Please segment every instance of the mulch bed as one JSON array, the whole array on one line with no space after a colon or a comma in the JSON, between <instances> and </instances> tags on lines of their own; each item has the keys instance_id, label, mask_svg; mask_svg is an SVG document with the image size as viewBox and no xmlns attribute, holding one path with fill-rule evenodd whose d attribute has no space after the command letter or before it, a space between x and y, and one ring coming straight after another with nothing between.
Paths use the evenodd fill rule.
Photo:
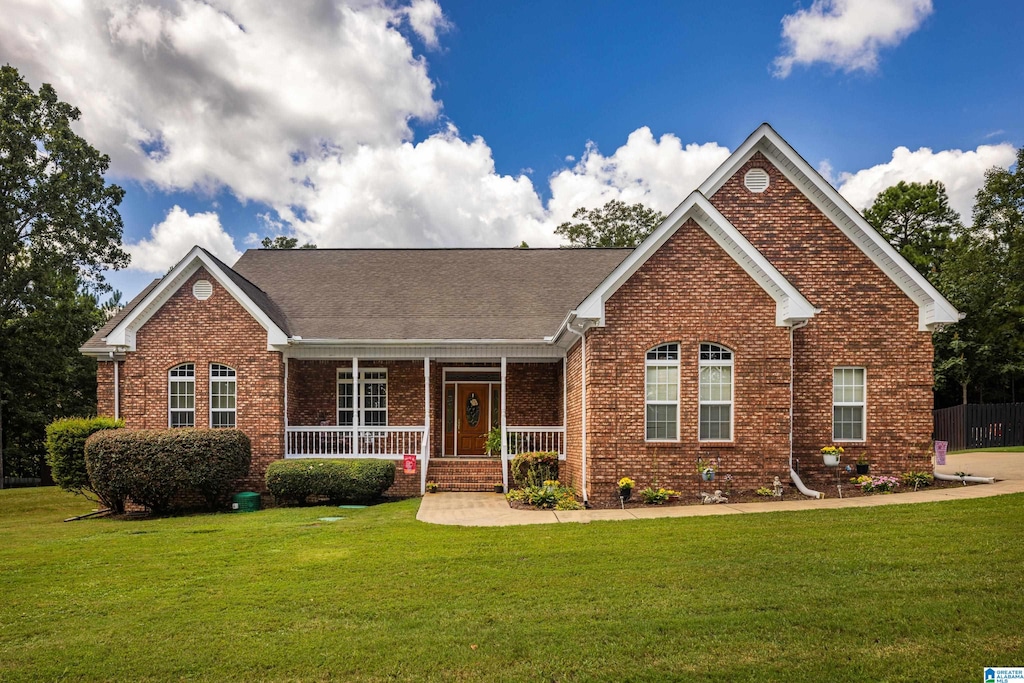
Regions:
<instances>
[{"instance_id":1,"label":"mulch bed","mask_svg":"<svg viewBox=\"0 0 1024 683\"><path fill-rule=\"evenodd\" d=\"M591 501L591 509L628 509L650 507L669 507L702 504L699 495L695 493L683 493L676 499L672 499L661 505L648 505L642 502L638 491L634 491L633 497L621 506L619 502ZM758 496L754 489L736 489L730 492L723 490L728 496L728 504L757 502L764 503L797 500L811 500L799 492L792 482L786 482L783 498ZM820 477L804 476L803 481L808 488L822 492L829 498L840 498L835 477ZM866 493L858 486L850 481L851 476L840 476L839 483L842 488L842 498L890 495L885 493ZM954 482L935 480L931 486L918 489L922 491L965 486L960 482ZM509 501L510 508L521 510L535 510L539 509L520 501ZM892 493L905 493L914 491L901 485ZM715 489L704 488L705 493L713 494ZM966 486L974 486L973 482Z\"/></svg>"}]
</instances>

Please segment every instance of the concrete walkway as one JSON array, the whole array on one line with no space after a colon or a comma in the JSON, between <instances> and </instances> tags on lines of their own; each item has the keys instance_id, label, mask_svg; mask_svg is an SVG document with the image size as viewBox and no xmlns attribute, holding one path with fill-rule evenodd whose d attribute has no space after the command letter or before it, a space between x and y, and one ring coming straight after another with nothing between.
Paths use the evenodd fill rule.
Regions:
<instances>
[{"instance_id":1,"label":"concrete walkway","mask_svg":"<svg viewBox=\"0 0 1024 683\"><path fill-rule=\"evenodd\" d=\"M417 516L420 521L436 524L468 526L511 526L515 525L644 519L667 517L687 517L849 507L864 507L946 501L1024 492L1024 453L971 453L947 456L947 465L937 469L941 472L952 474L961 471L977 476L988 476L997 478L995 485L982 484L886 495L867 496L843 499L831 498L816 500L802 497L778 502L631 508L627 509L564 511L517 510L510 508L503 495L491 493L447 493L429 494L423 497Z\"/></svg>"}]
</instances>

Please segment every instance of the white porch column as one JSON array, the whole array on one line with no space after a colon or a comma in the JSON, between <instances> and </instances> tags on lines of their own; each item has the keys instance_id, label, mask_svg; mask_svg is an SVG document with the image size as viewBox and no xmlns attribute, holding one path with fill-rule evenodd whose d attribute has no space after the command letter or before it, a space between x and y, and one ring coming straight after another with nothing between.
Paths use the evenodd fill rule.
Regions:
<instances>
[{"instance_id":1,"label":"white porch column","mask_svg":"<svg viewBox=\"0 0 1024 683\"><path fill-rule=\"evenodd\" d=\"M563 415L562 434L559 455L566 456L567 449L566 445L567 439L567 357L563 355L562 362L563 390Z\"/></svg>"},{"instance_id":2,"label":"white porch column","mask_svg":"<svg viewBox=\"0 0 1024 683\"><path fill-rule=\"evenodd\" d=\"M423 441L421 447L421 495L425 495L426 487L427 472L430 454L431 422L430 397L430 357L424 357L424 413L425 417Z\"/></svg>"},{"instance_id":3,"label":"white porch column","mask_svg":"<svg viewBox=\"0 0 1024 683\"><path fill-rule=\"evenodd\" d=\"M288 428L289 424L288 411L288 390L289 368L288 357L283 358L284 370L283 404L284 444L284 454L287 458L290 454Z\"/></svg>"},{"instance_id":4,"label":"white porch column","mask_svg":"<svg viewBox=\"0 0 1024 683\"><path fill-rule=\"evenodd\" d=\"M359 366L358 367L359 359L353 356L352 361L353 391L353 405L354 409L353 414L353 454L358 457L360 453L359 434L359 429L362 423L361 416L360 383Z\"/></svg>"},{"instance_id":5,"label":"white porch column","mask_svg":"<svg viewBox=\"0 0 1024 683\"><path fill-rule=\"evenodd\" d=\"M500 415L501 441L501 453L502 479L503 487L506 493L508 492L508 454L506 412L506 388L507 366L507 357L501 356L501 382Z\"/></svg>"}]
</instances>

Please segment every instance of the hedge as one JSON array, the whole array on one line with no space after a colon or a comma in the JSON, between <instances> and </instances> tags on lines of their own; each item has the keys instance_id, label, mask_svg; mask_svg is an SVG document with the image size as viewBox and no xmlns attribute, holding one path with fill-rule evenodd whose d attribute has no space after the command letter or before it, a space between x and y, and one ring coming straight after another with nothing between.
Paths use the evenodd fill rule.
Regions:
<instances>
[{"instance_id":1,"label":"hedge","mask_svg":"<svg viewBox=\"0 0 1024 683\"><path fill-rule=\"evenodd\" d=\"M223 504L235 481L247 475L251 464L251 445L247 435L236 429L175 429L171 430L122 430L99 432L86 441L85 456L90 480L95 491L111 503L110 507L116 512L122 512L127 498L158 513L167 511L176 498L191 493L200 495L211 509Z\"/></svg>"},{"instance_id":2,"label":"hedge","mask_svg":"<svg viewBox=\"0 0 1024 683\"><path fill-rule=\"evenodd\" d=\"M323 498L332 503L364 503L379 499L394 482L396 469L394 461L375 459L354 459L334 460L314 459L277 460L268 466L266 473L266 487L279 503L307 504L311 497Z\"/></svg>"},{"instance_id":3,"label":"hedge","mask_svg":"<svg viewBox=\"0 0 1024 683\"><path fill-rule=\"evenodd\" d=\"M553 480L558 480L559 476L558 469L558 453L541 451L516 454L511 463L511 473L517 488L525 488L529 486L542 486L544 481Z\"/></svg>"},{"instance_id":4,"label":"hedge","mask_svg":"<svg viewBox=\"0 0 1024 683\"><path fill-rule=\"evenodd\" d=\"M85 444L88 437L98 431L106 429L119 429L124 427L124 421L106 417L93 418L65 418L56 420L47 426L45 444L48 462L55 483L63 489L76 494L85 495L89 493L96 494L90 484L85 458ZM107 504L101 497L100 502Z\"/></svg>"}]
</instances>

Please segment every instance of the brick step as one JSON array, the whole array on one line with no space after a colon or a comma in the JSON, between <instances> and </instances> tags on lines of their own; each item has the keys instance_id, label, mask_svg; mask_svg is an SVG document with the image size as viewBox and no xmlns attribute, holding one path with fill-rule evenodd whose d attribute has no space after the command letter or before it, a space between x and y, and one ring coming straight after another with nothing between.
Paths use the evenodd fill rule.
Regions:
<instances>
[{"instance_id":1,"label":"brick step","mask_svg":"<svg viewBox=\"0 0 1024 683\"><path fill-rule=\"evenodd\" d=\"M501 461L493 459L479 460L468 460L438 459L429 461L427 480L438 484L439 491L464 492L486 492L493 491L494 484L501 482Z\"/></svg>"}]
</instances>

